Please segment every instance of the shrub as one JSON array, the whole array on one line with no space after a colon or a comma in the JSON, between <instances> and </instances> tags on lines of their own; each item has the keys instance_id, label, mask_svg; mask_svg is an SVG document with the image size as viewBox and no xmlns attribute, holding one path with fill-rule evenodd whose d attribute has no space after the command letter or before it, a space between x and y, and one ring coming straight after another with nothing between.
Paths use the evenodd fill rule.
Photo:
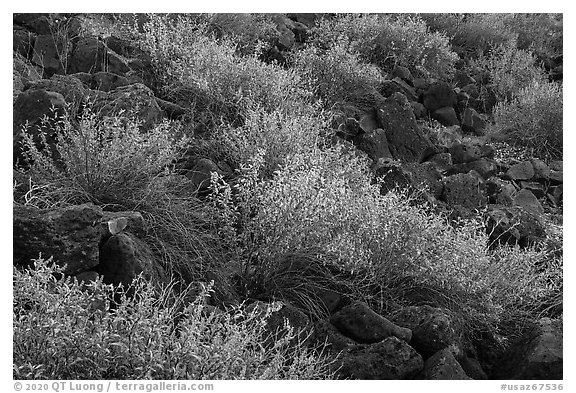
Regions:
<instances>
[{"instance_id":1,"label":"shrub","mask_svg":"<svg viewBox=\"0 0 576 393\"><path fill-rule=\"evenodd\" d=\"M321 102L325 108L330 108L338 102L362 103L362 98L367 91L376 89L383 79L379 70L373 65L365 64L361 62L356 54L350 52L349 45L341 41L335 43L326 50L311 46L296 53L293 58L295 71L310 88Z\"/></svg>"},{"instance_id":2,"label":"shrub","mask_svg":"<svg viewBox=\"0 0 576 393\"><path fill-rule=\"evenodd\" d=\"M350 51L359 55L361 60L377 65L390 73L396 64L407 67L417 76L443 78L449 77L454 72L454 63L457 59L456 54L451 51L447 37L442 33L429 31L425 23L420 18L403 15L373 15L347 14L336 17L334 20L326 19L322 20L314 31L313 42L320 47L329 47L343 39L350 45Z\"/></svg>"},{"instance_id":3,"label":"shrub","mask_svg":"<svg viewBox=\"0 0 576 393\"><path fill-rule=\"evenodd\" d=\"M534 155L544 158L553 158L562 159L563 151L563 90L561 86L555 83L533 81L531 84L521 90L516 97L511 100L499 103L494 110L494 122L490 132L493 136L507 140L511 143L527 147L532 150Z\"/></svg>"},{"instance_id":4,"label":"shrub","mask_svg":"<svg viewBox=\"0 0 576 393\"><path fill-rule=\"evenodd\" d=\"M216 39L208 31L207 21L201 23L189 18L178 18L173 22L156 16L145 27L146 34L143 46L152 54L159 73L163 76L163 93L167 98L190 108L195 115L195 120L210 131L216 125L225 124L242 125L247 111L259 108L266 111L272 111L283 107L287 112L291 108L303 106L308 94L301 87L295 74L274 64L266 64L257 59L257 55L243 56L237 55L237 38L226 36Z\"/></svg>"},{"instance_id":5,"label":"shrub","mask_svg":"<svg viewBox=\"0 0 576 393\"><path fill-rule=\"evenodd\" d=\"M237 308L227 313L208 312L203 305L206 290L192 303L185 303L183 297L175 297L170 287L159 291L139 278L134 284L134 297L125 297L111 310L109 299L117 289L98 281L85 286L70 278L57 280L53 274L57 271L46 261L38 258L33 271L14 271L13 351L13 373L15 379L224 379L323 379L332 377L327 360L308 350L301 344L290 341L297 333L289 327L283 329L271 345L262 346L266 339L266 318Z\"/></svg>"},{"instance_id":6,"label":"shrub","mask_svg":"<svg viewBox=\"0 0 576 393\"><path fill-rule=\"evenodd\" d=\"M172 162L179 156L186 140L174 138L176 123L165 122L158 125L147 133L140 132L138 121L124 118L118 116L99 119L96 113L86 110L76 125L70 117L62 117L56 124L54 132L58 136L56 146L48 146L45 140L38 145L24 127L23 138L25 153L31 165L30 173L35 182L44 185L51 185L53 192L52 198L58 198L63 202L75 203L92 202L98 204L111 204L125 209L133 208L145 199L153 180L164 173Z\"/></svg>"},{"instance_id":7,"label":"shrub","mask_svg":"<svg viewBox=\"0 0 576 393\"><path fill-rule=\"evenodd\" d=\"M289 266L310 266L312 274L320 277L321 286L341 289L353 296L368 301L378 310L389 312L399 305L417 305L428 304L453 310L471 340L485 332L498 333L510 314L518 315L517 310L536 310L550 293L540 292L543 279L533 270L526 269L539 254L523 255L516 251L517 263L525 267L510 271L505 258L495 258L487 249L488 239L481 224L471 221L458 228L449 225L446 219L412 205L407 197L396 192L380 196L378 184L372 184L367 165L360 159L348 156L336 150L294 155L270 181L261 182L249 181L238 184L238 209L230 216L242 221L238 257L255 272L252 276L266 293L279 293L294 297L294 283L299 282L299 294L313 292L314 288L305 269L294 269ZM520 323L536 316L527 311ZM530 295L509 298L511 292Z\"/></svg>"},{"instance_id":8,"label":"shrub","mask_svg":"<svg viewBox=\"0 0 576 393\"><path fill-rule=\"evenodd\" d=\"M473 67L483 69L488 71L490 75L490 83L499 101L510 99L515 96L524 88L536 81L543 81L543 70L536 66L536 58L527 51L516 48L516 41L513 40L505 45L498 46L492 50L488 56L484 56L473 62Z\"/></svg>"}]
</instances>

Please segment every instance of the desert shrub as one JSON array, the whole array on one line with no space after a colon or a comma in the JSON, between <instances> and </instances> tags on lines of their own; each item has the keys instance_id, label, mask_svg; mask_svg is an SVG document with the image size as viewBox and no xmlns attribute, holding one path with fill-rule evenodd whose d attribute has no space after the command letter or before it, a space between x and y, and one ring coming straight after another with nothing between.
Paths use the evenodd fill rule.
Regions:
<instances>
[{"instance_id":1,"label":"desert shrub","mask_svg":"<svg viewBox=\"0 0 576 393\"><path fill-rule=\"evenodd\" d=\"M313 292L312 284L298 274L305 269L292 269L290 274L285 273L291 265L324 266L315 270L325 287L345 288L349 295L366 300L379 310L389 312L399 305L418 305L427 304L452 310L471 340L487 331L497 335L511 312L517 316L516 309L536 310L546 295L538 296L541 280L534 270L518 269L510 271L505 261L510 259L492 257L487 249L488 239L482 224L472 221L457 227L449 225L447 219L410 204L409 198L401 193L391 193L381 196L378 184L373 184L366 162L335 150L295 155L268 182L246 181L238 183L236 210L229 217L242 221L238 257L254 271L253 277L266 292L293 295L294 282L300 282L299 293ZM519 294L533 293L533 297L517 296L514 305L508 294L515 291ZM517 252L518 264L530 265L534 257L521 258ZM523 316L523 322L536 316L528 311ZM249 173L256 174L254 166Z\"/></svg>"},{"instance_id":2,"label":"desert shrub","mask_svg":"<svg viewBox=\"0 0 576 393\"><path fill-rule=\"evenodd\" d=\"M53 191L53 198L58 198L63 202L75 203L92 202L99 204L109 204L125 208L133 208L145 198L148 190L154 179L166 172L167 168L179 155L187 140L174 138L176 124L167 122L161 123L145 134L139 130L139 121L118 116L100 119L96 113L86 110L77 123L68 116L61 117L55 124L54 134L58 136L55 147L48 145L43 134L40 139L40 144L24 127L23 132L24 153L31 166L30 174L37 184L45 186L50 185Z\"/></svg>"},{"instance_id":3,"label":"desert shrub","mask_svg":"<svg viewBox=\"0 0 576 393\"><path fill-rule=\"evenodd\" d=\"M528 50L546 56L555 56L563 53L563 14L524 13L516 13L506 19L506 27L511 31L517 35L517 45L519 49Z\"/></svg>"},{"instance_id":4,"label":"desert shrub","mask_svg":"<svg viewBox=\"0 0 576 393\"><path fill-rule=\"evenodd\" d=\"M543 81L543 70L536 65L536 58L528 51L517 49L515 40L512 40L506 44L496 47L486 56L482 56L477 60L473 62L473 67L486 70L490 75L490 83L499 101L509 99L515 96L524 88L536 81Z\"/></svg>"},{"instance_id":5,"label":"desert shrub","mask_svg":"<svg viewBox=\"0 0 576 393\"><path fill-rule=\"evenodd\" d=\"M263 316L247 312L241 307L228 312L210 313L203 306L206 289L192 303L186 303L183 297L174 296L170 287L158 291L140 278L133 283L134 295L130 297L123 296L122 301L113 309L109 308L110 298L117 289L98 281L85 286L72 279L55 279L55 268L46 261L38 258L32 271L14 271L13 326L13 374L15 379L233 379L330 379L329 363L323 358L292 339L297 333L289 327L283 329L272 345L264 346L267 337L266 318L271 309Z\"/></svg>"},{"instance_id":6,"label":"desert shrub","mask_svg":"<svg viewBox=\"0 0 576 393\"><path fill-rule=\"evenodd\" d=\"M300 86L296 74L277 65L263 63L254 55L241 56L237 52L237 37L228 34L217 39L210 32L209 21L179 17L174 22L158 16L145 25L145 37L142 44L155 60L157 70L163 77L163 93L167 98L190 108L195 115L195 120L209 129L218 124L231 124L238 126L242 124L248 110L258 107L267 112L282 108L286 109L302 106L307 94Z\"/></svg>"},{"instance_id":7,"label":"desert shrub","mask_svg":"<svg viewBox=\"0 0 576 393\"><path fill-rule=\"evenodd\" d=\"M532 150L533 154L545 158L555 158L562 159L563 149L563 91L562 86L555 83L535 81L525 87L511 100L499 103L494 110L494 122L489 133L498 138L502 138L514 144L527 147Z\"/></svg>"},{"instance_id":8,"label":"desert shrub","mask_svg":"<svg viewBox=\"0 0 576 393\"><path fill-rule=\"evenodd\" d=\"M444 32L450 39L451 44L460 51L466 57L475 58L486 54L493 48L504 44L514 39L515 34L506 28L506 22L511 14L421 14L420 16L433 31Z\"/></svg>"},{"instance_id":9,"label":"desert shrub","mask_svg":"<svg viewBox=\"0 0 576 393\"><path fill-rule=\"evenodd\" d=\"M403 15L373 15L345 14L332 19L321 20L318 27L314 30L313 41L315 45L322 47L330 47L343 39L349 43L351 52L358 54L360 59L378 66L389 72L397 65L408 67L417 76L444 78L450 76L454 70L454 63L457 59L457 55L450 50L448 39L442 32L430 32L425 23L420 18Z\"/></svg>"},{"instance_id":10,"label":"desert shrub","mask_svg":"<svg viewBox=\"0 0 576 393\"><path fill-rule=\"evenodd\" d=\"M296 53L293 59L294 63L293 68L314 93L317 99L321 100L325 108L330 108L337 102L359 103L366 91L375 89L383 79L379 70L373 65L362 63L356 54L351 52L348 44L340 40L325 50L310 46Z\"/></svg>"},{"instance_id":11,"label":"desert shrub","mask_svg":"<svg viewBox=\"0 0 576 393\"><path fill-rule=\"evenodd\" d=\"M299 109L297 114L295 107L293 112L287 114L280 111L269 112L257 109L247 111L246 119L243 125L239 127L224 126L219 128L214 135L214 139L222 149L226 151L227 161L238 167L248 164L260 151L264 152L264 161L263 176L270 176L288 156L309 151L315 147L318 139L326 127L327 120L325 114L311 106L306 106Z\"/></svg>"}]
</instances>

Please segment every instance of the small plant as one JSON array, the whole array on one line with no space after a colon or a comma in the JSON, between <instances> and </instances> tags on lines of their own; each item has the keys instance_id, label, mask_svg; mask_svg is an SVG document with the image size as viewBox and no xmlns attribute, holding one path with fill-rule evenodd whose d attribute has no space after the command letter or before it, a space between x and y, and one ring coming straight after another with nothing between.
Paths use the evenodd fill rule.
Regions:
<instances>
[{"instance_id":1,"label":"small plant","mask_svg":"<svg viewBox=\"0 0 576 393\"><path fill-rule=\"evenodd\" d=\"M262 346L267 339L266 316L247 311L242 307L225 312L209 312L203 304L210 288L200 291L195 301L187 303L184 296L176 296L171 287L159 289L139 278L133 283L134 293L132 297L122 296L121 302L110 310L110 299L118 289L103 284L101 280L87 284L80 284L72 278L55 279L57 269L47 260L39 258L35 263L35 271L14 271L13 326L13 374L15 379L262 379L326 379L332 377L329 361L293 339L298 332L289 327L279 331L272 346Z\"/></svg>"},{"instance_id":2,"label":"small plant","mask_svg":"<svg viewBox=\"0 0 576 393\"><path fill-rule=\"evenodd\" d=\"M138 121L117 116L101 119L87 108L76 126L69 117L60 118L55 124L54 134L58 137L55 145L48 145L45 138L39 143L23 129L23 143L28 161L31 165L30 175L40 185L52 185L57 193L61 194L63 200L73 203L93 202L97 204L111 204L133 209L145 196L149 186L155 178L163 174L180 153L185 143L185 139L176 140L173 136L174 124L162 123L147 133L140 132Z\"/></svg>"},{"instance_id":3,"label":"small plant","mask_svg":"<svg viewBox=\"0 0 576 393\"><path fill-rule=\"evenodd\" d=\"M376 89L383 79L381 73L376 66L362 63L357 54L351 52L348 44L343 41L335 42L327 51L311 46L296 53L293 59L295 71L310 88L321 102L325 108L331 108L335 103L340 102L360 103L363 95L368 91Z\"/></svg>"},{"instance_id":4,"label":"small plant","mask_svg":"<svg viewBox=\"0 0 576 393\"><path fill-rule=\"evenodd\" d=\"M494 137L506 140L513 144L527 147L532 150L534 155L544 158L562 159L563 151L563 91L562 86L555 83L535 81L521 90L516 97L511 100L499 103L494 110L494 123L489 133Z\"/></svg>"},{"instance_id":5,"label":"small plant","mask_svg":"<svg viewBox=\"0 0 576 393\"><path fill-rule=\"evenodd\" d=\"M388 72L392 71L395 65L407 66L417 76L440 78L449 77L454 71L454 63L457 59L457 55L450 50L448 39L443 33L429 31L425 23L420 18L404 15L375 15L345 14L338 17L334 20L324 19L314 31L313 43L322 48L328 48L343 39L350 45L349 49L351 53L357 54L362 61L374 64Z\"/></svg>"}]
</instances>

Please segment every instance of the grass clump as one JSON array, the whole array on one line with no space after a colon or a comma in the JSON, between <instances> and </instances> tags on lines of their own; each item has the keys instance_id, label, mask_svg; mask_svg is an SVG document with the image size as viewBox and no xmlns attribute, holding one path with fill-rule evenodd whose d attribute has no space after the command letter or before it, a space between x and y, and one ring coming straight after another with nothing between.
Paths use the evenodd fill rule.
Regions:
<instances>
[{"instance_id":1,"label":"grass clump","mask_svg":"<svg viewBox=\"0 0 576 393\"><path fill-rule=\"evenodd\" d=\"M491 128L490 133L493 137L506 140L511 143L531 149L533 155L544 158L562 159L563 151L563 88L559 84L542 81L534 81L529 85L525 87L512 99L498 104L494 109L494 123Z\"/></svg>"},{"instance_id":2,"label":"grass clump","mask_svg":"<svg viewBox=\"0 0 576 393\"><path fill-rule=\"evenodd\" d=\"M100 280L83 286L73 279L55 279L56 269L41 258L35 261L35 269L30 271L14 271L14 305L13 318L14 334L13 373L15 379L184 379L189 380L212 379L326 379L332 377L327 360L292 340L297 333L289 327L281 330L272 345L265 347L261 344L266 341L266 318L272 310L263 316L244 311L242 307L226 312L210 312L203 307L204 292L192 303L183 302L183 297L175 297L171 289L156 290L140 278L133 283L134 296L126 298L111 311L109 299L117 289L103 284Z\"/></svg>"}]
</instances>

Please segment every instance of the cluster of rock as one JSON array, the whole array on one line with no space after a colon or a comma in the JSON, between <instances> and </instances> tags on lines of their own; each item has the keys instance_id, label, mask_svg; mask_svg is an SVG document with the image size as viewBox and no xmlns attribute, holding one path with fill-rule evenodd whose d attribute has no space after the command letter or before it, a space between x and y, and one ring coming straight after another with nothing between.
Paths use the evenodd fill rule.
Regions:
<instances>
[{"instance_id":1,"label":"cluster of rock","mask_svg":"<svg viewBox=\"0 0 576 393\"><path fill-rule=\"evenodd\" d=\"M389 95L370 110L345 107L336 119L336 143L342 144L372 160L374 176L381 181L382 195L398 187L416 196L418 201L428 203L443 211L447 211L457 217L469 217L483 211L490 240L526 246L546 239L542 202L549 206L557 207L562 205L562 162L553 162L550 167L537 158L521 162L504 163L495 161L495 148L473 137L467 137L466 132L480 133L485 126L485 120L471 107L464 108L461 124L457 117L457 94L447 82L437 82L431 85L419 95L408 83L397 77L388 82L394 86L405 86L401 89L388 88L384 93ZM427 111L430 115L443 121L448 126L437 130L432 130L418 123L417 116L422 111ZM446 122L436 115L439 109L444 113L452 113L454 121Z\"/></svg>"},{"instance_id":2,"label":"cluster of rock","mask_svg":"<svg viewBox=\"0 0 576 393\"><path fill-rule=\"evenodd\" d=\"M334 125L338 136L336 142L372 160L374 176L380 180L382 195L397 188L410 191L418 201L466 215L481 210L491 241L527 245L546 239L542 201L551 206L562 206L562 162L546 164L537 159L503 164L494 160L494 149L489 145L465 140L464 133L482 135L487 123L473 78L457 74L454 87L449 83L412 78L408 70L399 66L375 93L374 105L362 109L344 105ZM55 145L58 118L67 112L77 116L88 103L99 116L136 116L144 133L163 119L182 119L188 112L178 105L158 98L151 56L130 43L115 37L82 37L79 17L68 15L14 14L14 96L13 111L14 159L22 161L21 131L25 124L36 142L45 137L49 145ZM359 379L487 379L472 349L464 346L460 328L449 311L428 306L408 307L386 317L380 315L361 302L350 302L334 292L323 298L330 319L315 322L297 308L285 302L268 318L271 335L287 321L313 346L327 344L341 377ZM108 212L90 204L55 209L47 211L15 204L13 209L14 247L14 266L27 267L41 253L59 263L66 262L62 272L86 283L101 276L105 283L128 286L139 273L157 282L167 282L166 274L145 241L145 221L138 212ZM557 321L541 320L503 358L498 378L545 379L562 378L562 325ZM266 56L283 62L283 52L304 41L316 17L306 14L291 14L277 18L279 37ZM181 167L200 192L207 188L211 173L231 173L230 166L193 155ZM418 120L429 115L447 127L438 132L426 129ZM267 309L267 304L257 301L251 308Z\"/></svg>"}]
</instances>

